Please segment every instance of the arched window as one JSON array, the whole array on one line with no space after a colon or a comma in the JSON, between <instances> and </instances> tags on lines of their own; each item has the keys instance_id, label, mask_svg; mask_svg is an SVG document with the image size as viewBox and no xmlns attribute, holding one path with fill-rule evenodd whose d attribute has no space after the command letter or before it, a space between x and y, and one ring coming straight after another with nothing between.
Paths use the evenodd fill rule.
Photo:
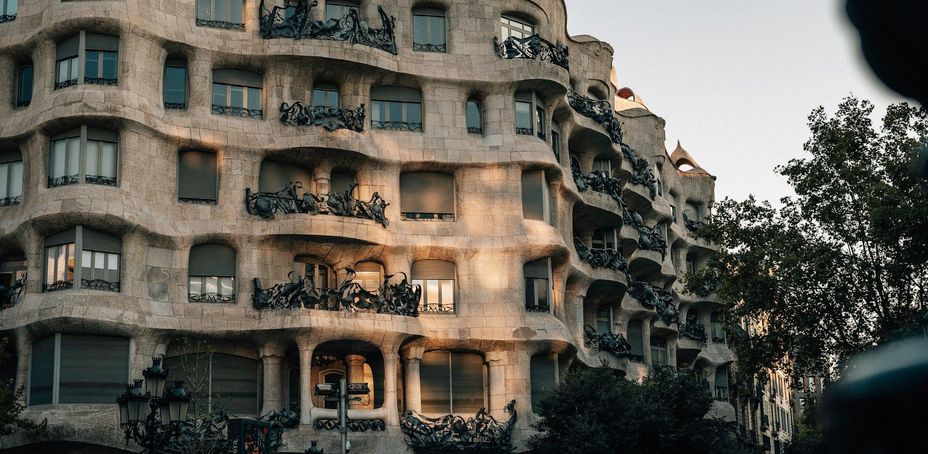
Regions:
<instances>
[{"instance_id":1,"label":"arched window","mask_svg":"<svg viewBox=\"0 0 928 454\"><path fill-rule=\"evenodd\" d=\"M171 371L171 380L184 380L185 387L196 396L206 401L206 411L212 411L216 408L220 408L233 415L258 415L260 375L263 371L258 360L230 354L209 352L200 352L168 357L164 361L164 367Z\"/></svg>"},{"instance_id":2,"label":"arched window","mask_svg":"<svg viewBox=\"0 0 928 454\"><path fill-rule=\"evenodd\" d=\"M118 162L118 150L119 134L114 131L85 126L81 126L58 134L52 137L49 153L48 166L48 188L78 183L82 181L87 183L113 186L117 186Z\"/></svg>"},{"instance_id":3,"label":"arched window","mask_svg":"<svg viewBox=\"0 0 928 454\"><path fill-rule=\"evenodd\" d=\"M45 268L43 292L71 289L77 281L81 288L120 292L120 282L121 240L115 236L80 226L45 237Z\"/></svg>"},{"instance_id":4,"label":"arched window","mask_svg":"<svg viewBox=\"0 0 928 454\"><path fill-rule=\"evenodd\" d=\"M420 220L451 221L455 220L455 205L454 176L450 174L431 172L409 172L400 175L401 204L401 215L403 220Z\"/></svg>"},{"instance_id":5,"label":"arched window","mask_svg":"<svg viewBox=\"0 0 928 454\"><path fill-rule=\"evenodd\" d=\"M178 154L178 198L182 201L205 202L213 202L217 201L218 185L218 171L216 155L214 152L201 150L181 150Z\"/></svg>"},{"instance_id":6,"label":"arched window","mask_svg":"<svg viewBox=\"0 0 928 454\"><path fill-rule=\"evenodd\" d=\"M300 196L304 192L310 192L310 188L313 181L313 174L311 170L293 164L289 164L275 161L265 160L261 162L259 178L259 192L273 193L285 189L290 182L299 183L302 187L297 195Z\"/></svg>"},{"instance_id":7,"label":"arched window","mask_svg":"<svg viewBox=\"0 0 928 454\"><path fill-rule=\"evenodd\" d=\"M726 343L726 336L724 314L720 312L713 312L710 316L710 324L712 340L716 343Z\"/></svg>"},{"instance_id":8,"label":"arched window","mask_svg":"<svg viewBox=\"0 0 928 454\"><path fill-rule=\"evenodd\" d=\"M261 119L263 115L262 99L263 75L249 71L237 69L213 69L212 98L212 110L213 114L238 116Z\"/></svg>"},{"instance_id":9,"label":"arched window","mask_svg":"<svg viewBox=\"0 0 928 454\"><path fill-rule=\"evenodd\" d=\"M85 49L84 82L93 84L104 85L114 85L117 83L118 71L118 58L119 38L116 36L84 32L85 44Z\"/></svg>"},{"instance_id":10,"label":"arched window","mask_svg":"<svg viewBox=\"0 0 928 454\"><path fill-rule=\"evenodd\" d=\"M715 400L727 401L729 395L728 391L729 387L729 381L728 366L726 365L717 367L715 375Z\"/></svg>"},{"instance_id":11,"label":"arched window","mask_svg":"<svg viewBox=\"0 0 928 454\"><path fill-rule=\"evenodd\" d=\"M640 359L643 358L644 352L643 326L641 320L629 320L627 328L627 335L626 337L631 347L631 353Z\"/></svg>"},{"instance_id":12,"label":"arched window","mask_svg":"<svg viewBox=\"0 0 928 454\"><path fill-rule=\"evenodd\" d=\"M197 8L196 25L226 29L244 30L244 21L243 16L244 0L197 0Z\"/></svg>"},{"instance_id":13,"label":"arched window","mask_svg":"<svg viewBox=\"0 0 928 454\"><path fill-rule=\"evenodd\" d=\"M234 303L236 290L235 286L236 254L234 249L218 244L202 244L191 248L188 265L188 302L225 303Z\"/></svg>"},{"instance_id":14,"label":"arched window","mask_svg":"<svg viewBox=\"0 0 928 454\"><path fill-rule=\"evenodd\" d=\"M550 198L547 181L543 170L523 170L521 180L521 186L523 215L524 219L539 220L547 222L550 220Z\"/></svg>"},{"instance_id":15,"label":"arched window","mask_svg":"<svg viewBox=\"0 0 928 454\"><path fill-rule=\"evenodd\" d=\"M528 262L523 265L523 271L525 282L525 300L526 310L530 312L550 312L551 302L550 296L551 284L551 271L550 258L544 258Z\"/></svg>"},{"instance_id":16,"label":"arched window","mask_svg":"<svg viewBox=\"0 0 928 454\"><path fill-rule=\"evenodd\" d=\"M455 312L455 263L439 260L420 260L412 263L411 278L413 284L421 285L423 292L418 312Z\"/></svg>"},{"instance_id":17,"label":"arched window","mask_svg":"<svg viewBox=\"0 0 928 454\"><path fill-rule=\"evenodd\" d=\"M327 264L317 259L306 256L298 256L294 262L294 272L296 275L304 278L311 282L313 288L321 289L336 288L335 275L333 269Z\"/></svg>"},{"instance_id":18,"label":"arched window","mask_svg":"<svg viewBox=\"0 0 928 454\"><path fill-rule=\"evenodd\" d=\"M521 91L515 93L515 117L516 133L522 135L537 135L541 140L546 140L546 111L541 98L531 91Z\"/></svg>"},{"instance_id":19,"label":"arched window","mask_svg":"<svg viewBox=\"0 0 928 454\"><path fill-rule=\"evenodd\" d=\"M483 127L481 107L478 101L470 99L466 103L466 124L468 133L475 134L483 134Z\"/></svg>"},{"instance_id":20,"label":"arched window","mask_svg":"<svg viewBox=\"0 0 928 454\"><path fill-rule=\"evenodd\" d=\"M510 37L522 39L535 34L534 26L526 20L505 15L501 17L501 39L505 40Z\"/></svg>"},{"instance_id":21,"label":"arched window","mask_svg":"<svg viewBox=\"0 0 928 454\"><path fill-rule=\"evenodd\" d=\"M384 272L381 264L374 262L360 262L355 265L354 269L356 274L355 279L364 289L370 292L377 292L382 284L384 279Z\"/></svg>"},{"instance_id":22,"label":"arched window","mask_svg":"<svg viewBox=\"0 0 928 454\"><path fill-rule=\"evenodd\" d=\"M694 203L686 202L684 209L684 216L690 221L701 221L701 219L697 205L693 204Z\"/></svg>"},{"instance_id":23,"label":"arched window","mask_svg":"<svg viewBox=\"0 0 928 454\"><path fill-rule=\"evenodd\" d=\"M165 109L186 109L187 101L187 86L188 82L187 73L187 62L184 58L174 57L168 57L165 62L163 78L163 100Z\"/></svg>"},{"instance_id":24,"label":"arched window","mask_svg":"<svg viewBox=\"0 0 928 454\"><path fill-rule=\"evenodd\" d=\"M340 94L338 86L330 83L318 83L313 86L312 101L312 105L316 107L321 107L336 108L340 107Z\"/></svg>"},{"instance_id":25,"label":"arched window","mask_svg":"<svg viewBox=\"0 0 928 454\"><path fill-rule=\"evenodd\" d=\"M31 102L33 89L34 73L34 67L31 58L17 65L15 106L20 107L28 106ZM16 0L9 0L14 2Z\"/></svg>"},{"instance_id":26,"label":"arched window","mask_svg":"<svg viewBox=\"0 0 928 454\"><path fill-rule=\"evenodd\" d=\"M652 366L665 366L669 364L667 341L663 337L651 336L650 341L651 362Z\"/></svg>"},{"instance_id":27,"label":"arched window","mask_svg":"<svg viewBox=\"0 0 928 454\"><path fill-rule=\"evenodd\" d=\"M432 414L472 414L486 406L486 388L483 357L479 354L441 351L424 352L420 367L421 396L423 413Z\"/></svg>"},{"instance_id":28,"label":"arched window","mask_svg":"<svg viewBox=\"0 0 928 454\"><path fill-rule=\"evenodd\" d=\"M126 380L129 375L130 353L130 339L119 337L71 334L56 334L32 343L29 388L29 405L56 404L112 404L114 397L125 391Z\"/></svg>"},{"instance_id":29,"label":"arched window","mask_svg":"<svg viewBox=\"0 0 928 454\"><path fill-rule=\"evenodd\" d=\"M23 164L22 155L19 150L7 150L5 151L0 151L0 207L13 205L21 203L23 194Z\"/></svg>"},{"instance_id":30,"label":"arched window","mask_svg":"<svg viewBox=\"0 0 928 454\"><path fill-rule=\"evenodd\" d=\"M404 130L421 132L423 127L422 112L422 96L420 90L412 88L395 86L380 86L371 88L371 125L372 129Z\"/></svg>"},{"instance_id":31,"label":"arched window","mask_svg":"<svg viewBox=\"0 0 928 454\"><path fill-rule=\"evenodd\" d=\"M447 52L447 42L445 20L445 11L435 8L417 8L413 10L413 51L440 52Z\"/></svg>"},{"instance_id":32,"label":"arched window","mask_svg":"<svg viewBox=\"0 0 928 454\"><path fill-rule=\"evenodd\" d=\"M557 385L559 380L558 365L558 358L556 353L551 353L547 354L541 354L532 356L530 365L532 409L537 413L539 409L538 405L542 397L547 393L552 392Z\"/></svg>"}]
</instances>

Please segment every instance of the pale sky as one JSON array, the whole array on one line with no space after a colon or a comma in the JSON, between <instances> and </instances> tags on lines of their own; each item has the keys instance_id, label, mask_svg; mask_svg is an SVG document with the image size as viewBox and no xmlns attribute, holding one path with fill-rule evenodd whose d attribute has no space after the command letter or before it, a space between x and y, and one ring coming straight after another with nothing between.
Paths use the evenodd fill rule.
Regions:
<instances>
[{"instance_id":1,"label":"pale sky","mask_svg":"<svg viewBox=\"0 0 928 454\"><path fill-rule=\"evenodd\" d=\"M774 173L773 168L803 154L803 144L809 137L807 118L812 109L822 104L831 113L849 93L873 101L880 117L886 105L904 99L881 84L866 65L859 50L858 39L844 13L844 0L567 0L569 34L588 34L612 44L620 87L629 86L653 112L666 120L667 148L672 152L678 138L701 166L717 177L717 201L727 196L741 200L749 194L773 201L792 192L784 178Z\"/></svg>"}]
</instances>

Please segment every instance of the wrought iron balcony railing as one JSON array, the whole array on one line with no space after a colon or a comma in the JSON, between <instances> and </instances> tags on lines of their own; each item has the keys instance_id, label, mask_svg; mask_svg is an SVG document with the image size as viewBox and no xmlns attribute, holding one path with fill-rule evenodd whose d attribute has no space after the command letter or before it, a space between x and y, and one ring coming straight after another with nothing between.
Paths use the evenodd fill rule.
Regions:
<instances>
[{"instance_id":1,"label":"wrought iron balcony railing","mask_svg":"<svg viewBox=\"0 0 928 454\"><path fill-rule=\"evenodd\" d=\"M385 227L389 224L385 216L385 209L389 204L375 191L370 200L366 202L354 198L353 191L357 184L353 184L349 189L343 192L331 192L325 195L319 195L307 192L299 198L298 191L302 186L302 182L289 182L285 188L274 193L251 192L250 188L246 189L246 209L249 214L256 215L266 219L272 219L276 213L320 215L326 214L344 217L352 217L372 220Z\"/></svg>"},{"instance_id":2,"label":"wrought iron balcony railing","mask_svg":"<svg viewBox=\"0 0 928 454\"><path fill-rule=\"evenodd\" d=\"M103 78L85 77L83 81L87 84L101 85L108 86L113 86L117 85L118 79L116 78Z\"/></svg>"},{"instance_id":3,"label":"wrought iron balcony railing","mask_svg":"<svg viewBox=\"0 0 928 454\"><path fill-rule=\"evenodd\" d=\"M594 268L604 268L622 272L627 272L628 266L624 257L619 251L610 248L604 249L590 247L585 244L582 239L575 237L574 242L575 249L580 259Z\"/></svg>"},{"instance_id":4,"label":"wrought iron balcony railing","mask_svg":"<svg viewBox=\"0 0 928 454\"><path fill-rule=\"evenodd\" d=\"M571 108L580 114L593 120L605 128L613 143L621 145L623 136L620 123L613 113L613 107L608 101L595 99L584 96L572 90L568 90L567 95L568 102Z\"/></svg>"},{"instance_id":5,"label":"wrought iron balcony railing","mask_svg":"<svg viewBox=\"0 0 928 454\"><path fill-rule=\"evenodd\" d=\"M0 284L0 310L8 309L16 305L19 301L25 289L27 281L27 274L24 272L21 277L13 282L10 287Z\"/></svg>"},{"instance_id":6,"label":"wrought iron balcony railing","mask_svg":"<svg viewBox=\"0 0 928 454\"><path fill-rule=\"evenodd\" d=\"M447 53L447 45L445 44L415 43L414 41L413 46L414 51L430 52Z\"/></svg>"},{"instance_id":7,"label":"wrought iron balcony railing","mask_svg":"<svg viewBox=\"0 0 928 454\"><path fill-rule=\"evenodd\" d=\"M700 342L705 343L707 339L706 327L701 323L699 323L698 318L693 314L688 314L685 323L679 326L679 331L680 335Z\"/></svg>"},{"instance_id":8,"label":"wrought iron balcony railing","mask_svg":"<svg viewBox=\"0 0 928 454\"><path fill-rule=\"evenodd\" d=\"M197 303L233 303L237 300L235 294L221 294L214 292L204 292L202 293L188 293L188 302Z\"/></svg>"},{"instance_id":9,"label":"wrought iron balcony railing","mask_svg":"<svg viewBox=\"0 0 928 454\"><path fill-rule=\"evenodd\" d=\"M504 423L497 421L482 407L475 416L467 419L457 415L448 415L437 418L426 417L413 410L407 410L400 421L400 428L408 438L407 443L415 452L467 452L508 453L514 450L511 437L517 418L514 399L508 403L504 409L509 415L509 420Z\"/></svg>"},{"instance_id":10,"label":"wrought iron balcony railing","mask_svg":"<svg viewBox=\"0 0 928 454\"><path fill-rule=\"evenodd\" d=\"M252 109L241 107L225 106L212 104L212 113L219 115L225 115L243 117L247 118L262 119L263 117L263 110L259 109Z\"/></svg>"},{"instance_id":11,"label":"wrought iron balcony railing","mask_svg":"<svg viewBox=\"0 0 928 454\"><path fill-rule=\"evenodd\" d=\"M217 20L211 20L196 18L196 25L199 26L232 30L244 31L245 27L244 23L233 22Z\"/></svg>"},{"instance_id":12,"label":"wrought iron balcony railing","mask_svg":"<svg viewBox=\"0 0 928 454\"><path fill-rule=\"evenodd\" d=\"M572 175L579 191L584 192L591 190L605 194L609 196L619 204L624 209L627 205L622 196L622 185L621 181L608 175L602 171L593 171L588 174L584 175L579 162L575 156L571 156L571 167Z\"/></svg>"},{"instance_id":13,"label":"wrought iron balcony railing","mask_svg":"<svg viewBox=\"0 0 928 454\"><path fill-rule=\"evenodd\" d=\"M584 330L586 344L591 348L612 354L617 357L622 358L626 358L640 362L644 360L643 356L632 353L632 348L629 342L622 335L611 332L598 333L591 325L585 325Z\"/></svg>"},{"instance_id":14,"label":"wrought iron balcony railing","mask_svg":"<svg viewBox=\"0 0 928 454\"><path fill-rule=\"evenodd\" d=\"M42 292L48 292L64 290L73 289L73 279L64 280L56 281L52 283L43 283L42 288Z\"/></svg>"},{"instance_id":15,"label":"wrought iron balcony railing","mask_svg":"<svg viewBox=\"0 0 928 454\"><path fill-rule=\"evenodd\" d=\"M656 227L649 227L644 224L640 214L628 209L623 208L623 222L633 227L638 231L639 235L638 245L639 249L655 251L661 253L662 259L666 256L667 248L667 242L660 231Z\"/></svg>"},{"instance_id":16,"label":"wrought iron balcony railing","mask_svg":"<svg viewBox=\"0 0 928 454\"><path fill-rule=\"evenodd\" d=\"M544 305L528 305L526 306L526 310L527 312L538 313L550 313L550 306L546 304Z\"/></svg>"},{"instance_id":17,"label":"wrought iron balcony railing","mask_svg":"<svg viewBox=\"0 0 928 454\"><path fill-rule=\"evenodd\" d=\"M358 132L364 132L365 114L365 107L363 103L356 109L305 105L301 102L295 102L292 104L282 103L280 107L280 120L283 124L291 126L320 126L329 131L333 131L337 129L347 129Z\"/></svg>"},{"instance_id":18,"label":"wrought iron balcony railing","mask_svg":"<svg viewBox=\"0 0 928 454\"><path fill-rule=\"evenodd\" d=\"M0 23L3 23L10 22L16 19L17 15L15 14L11 14L13 15L0 15Z\"/></svg>"},{"instance_id":19,"label":"wrought iron balcony railing","mask_svg":"<svg viewBox=\"0 0 928 454\"><path fill-rule=\"evenodd\" d=\"M455 213L434 213L412 212L402 212L400 217L404 220L427 221L435 221L439 222L450 221L455 221Z\"/></svg>"},{"instance_id":20,"label":"wrought iron balcony railing","mask_svg":"<svg viewBox=\"0 0 928 454\"><path fill-rule=\"evenodd\" d=\"M569 70L569 54L568 47L560 44L554 44L542 38L537 33L524 38L510 37L500 43L498 38L494 36L494 46L500 58L513 59L519 58L549 62Z\"/></svg>"},{"instance_id":21,"label":"wrought iron balcony railing","mask_svg":"<svg viewBox=\"0 0 928 454\"><path fill-rule=\"evenodd\" d=\"M10 206L20 204L22 201L23 195L14 196L10 197L0 198L0 207Z\"/></svg>"},{"instance_id":22,"label":"wrought iron balcony railing","mask_svg":"<svg viewBox=\"0 0 928 454\"><path fill-rule=\"evenodd\" d=\"M79 179L79 175L67 175L59 177L49 177L47 181L49 189L51 188L73 184L78 183Z\"/></svg>"},{"instance_id":23,"label":"wrought iron balcony railing","mask_svg":"<svg viewBox=\"0 0 928 454\"><path fill-rule=\"evenodd\" d=\"M29 106L31 102L30 100L17 100L15 107L18 108Z\"/></svg>"},{"instance_id":24,"label":"wrought iron balcony railing","mask_svg":"<svg viewBox=\"0 0 928 454\"><path fill-rule=\"evenodd\" d=\"M452 304L420 304L419 309L418 308L419 313L455 313L455 306Z\"/></svg>"},{"instance_id":25,"label":"wrought iron balcony railing","mask_svg":"<svg viewBox=\"0 0 928 454\"><path fill-rule=\"evenodd\" d=\"M259 8L260 18L260 35L266 39L280 38L305 39L317 39L343 41L369 46L389 52L395 55L398 53L395 41L395 18L386 14L382 7L378 6L383 28L373 28L365 21L361 19L357 8L350 8L345 16L340 19L318 20L310 20L310 10L318 4L316 0L300 2L292 5L267 7L264 0L261 0Z\"/></svg>"},{"instance_id":26,"label":"wrought iron balcony railing","mask_svg":"<svg viewBox=\"0 0 928 454\"><path fill-rule=\"evenodd\" d=\"M405 273L401 273L402 279L398 282L390 283L397 274L385 276L383 283L377 291L365 290L360 283L354 281L356 273L351 267L346 267L347 277L337 288L317 288L311 275L305 279L290 273L288 282L277 284L269 288L262 288L259 278L254 279L253 306L259 310L276 310L305 308L335 311L347 311L356 312L361 311L414 317L418 317L422 286L409 284Z\"/></svg>"},{"instance_id":27,"label":"wrought iron balcony railing","mask_svg":"<svg viewBox=\"0 0 928 454\"><path fill-rule=\"evenodd\" d=\"M480 127L469 127L471 126L467 127L467 132L471 134L481 134L483 133L483 129Z\"/></svg>"},{"instance_id":28,"label":"wrought iron balcony railing","mask_svg":"<svg viewBox=\"0 0 928 454\"><path fill-rule=\"evenodd\" d=\"M186 110L187 106L186 103L178 103L164 102L164 107L165 109Z\"/></svg>"},{"instance_id":29,"label":"wrought iron balcony railing","mask_svg":"<svg viewBox=\"0 0 928 454\"><path fill-rule=\"evenodd\" d=\"M422 132L422 123L399 121L392 121L372 120L371 125L372 129L391 130L406 130L416 132Z\"/></svg>"},{"instance_id":30,"label":"wrought iron balcony railing","mask_svg":"<svg viewBox=\"0 0 928 454\"><path fill-rule=\"evenodd\" d=\"M347 420L347 427L348 431L353 432L386 431L386 426L385 421L381 419L352 419ZM313 428L318 431L327 430L338 430L340 426L337 419L326 418L324 419L318 419L313 422Z\"/></svg>"},{"instance_id":31,"label":"wrought iron balcony railing","mask_svg":"<svg viewBox=\"0 0 928 454\"><path fill-rule=\"evenodd\" d=\"M687 230L691 233L696 233L701 227L705 225L704 221L693 220L689 219L687 215L684 212L683 216L684 224Z\"/></svg>"},{"instance_id":32,"label":"wrought iron balcony railing","mask_svg":"<svg viewBox=\"0 0 928 454\"><path fill-rule=\"evenodd\" d=\"M673 295L668 291L642 281L632 280L627 288L627 292L644 306L655 309L659 317L669 326L673 324L679 324L679 311L673 303Z\"/></svg>"},{"instance_id":33,"label":"wrought iron balcony railing","mask_svg":"<svg viewBox=\"0 0 928 454\"><path fill-rule=\"evenodd\" d=\"M76 79L78 78L72 78L74 79L70 79L55 83L54 88L55 90L64 88L76 85L78 80Z\"/></svg>"},{"instance_id":34,"label":"wrought iron balcony railing","mask_svg":"<svg viewBox=\"0 0 928 454\"><path fill-rule=\"evenodd\" d=\"M98 290L114 292L120 292L120 283L107 281L103 279L81 279L81 283L80 288L85 289Z\"/></svg>"},{"instance_id":35,"label":"wrought iron balcony railing","mask_svg":"<svg viewBox=\"0 0 928 454\"><path fill-rule=\"evenodd\" d=\"M105 176L97 175L85 175L85 182L95 184L110 186L116 186L117 182L116 177Z\"/></svg>"},{"instance_id":36,"label":"wrought iron balcony railing","mask_svg":"<svg viewBox=\"0 0 928 454\"><path fill-rule=\"evenodd\" d=\"M641 157L629 146L622 144L621 149L624 157L631 163L632 169L632 175L629 181L630 183L640 185L647 187L651 198L654 199L657 194L657 180L649 163L645 158Z\"/></svg>"}]
</instances>

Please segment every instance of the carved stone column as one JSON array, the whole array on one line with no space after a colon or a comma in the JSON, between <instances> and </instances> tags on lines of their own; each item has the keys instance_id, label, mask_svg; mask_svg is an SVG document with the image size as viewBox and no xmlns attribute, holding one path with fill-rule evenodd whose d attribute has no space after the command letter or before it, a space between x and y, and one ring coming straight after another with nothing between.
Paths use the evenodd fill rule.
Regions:
<instances>
[{"instance_id":1,"label":"carved stone column","mask_svg":"<svg viewBox=\"0 0 928 454\"><path fill-rule=\"evenodd\" d=\"M268 343L263 345L260 352L263 365L263 397L262 414L266 414L272 411L279 411L283 409L282 398L281 367L283 356L283 349L276 343Z\"/></svg>"},{"instance_id":2,"label":"carved stone column","mask_svg":"<svg viewBox=\"0 0 928 454\"><path fill-rule=\"evenodd\" d=\"M421 411L421 394L420 367L421 361L424 351L424 347L413 347L406 349L403 359L405 370L405 383L404 387L405 395L405 404L407 409Z\"/></svg>"},{"instance_id":3,"label":"carved stone column","mask_svg":"<svg viewBox=\"0 0 928 454\"><path fill-rule=\"evenodd\" d=\"M397 409L397 365L399 361L399 354L394 352L384 353L384 407L387 413L386 425L399 425L399 417Z\"/></svg>"},{"instance_id":4,"label":"carved stone column","mask_svg":"<svg viewBox=\"0 0 928 454\"><path fill-rule=\"evenodd\" d=\"M651 366L652 362L650 344L650 332L651 328L650 321L646 320L642 320L642 335L643 353L645 364Z\"/></svg>"},{"instance_id":5,"label":"carved stone column","mask_svg":"<svg viewBox=\"0 0 928 454\"><path fill-rule=\"evenodd\" d=\"M486 359L488 366L489 407L491 414L498 419L504 417L504 408L508 402L506 390L506 367L509 361L508 352L502 351L495 351L486 353Z\"/></svg>"},{"instance_id":6,"label":"carved stone column","mask_svg":"<svg viewBox=\"0 0 928 454\"><path fill-rule=\"evenodd\" d=\"M363 367L366 361L365 357L360 355L350 354L345 356L346 372L346 379L348 383L357 383L364 382L364 369ZM356 401L349 401L349 409L357 409L366 407L362 402ZM373 389L372 384L368 384L372 391ZM369 404L372 406L373 402Z\"/></svg>"},{"instance_id":7,"label":"carved stone column","mask_svg":"<svg viewBox=\"0 0 928 454\"><path fill-rule=\"evenodd\" d=\"M312 357L316 344L312 342L298 342L300 362L300 424L312 424L312 411L313 407L312 396L313 391L311 387L312 381Z\"/></svg>"}]
</instances>

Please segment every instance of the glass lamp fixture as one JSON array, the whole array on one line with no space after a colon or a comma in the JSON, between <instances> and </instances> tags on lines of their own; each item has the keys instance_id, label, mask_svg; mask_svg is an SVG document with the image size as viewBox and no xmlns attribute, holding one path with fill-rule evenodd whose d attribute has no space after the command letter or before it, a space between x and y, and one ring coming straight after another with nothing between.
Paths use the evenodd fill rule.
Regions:
<instances>
[{"instance_id":1,"label":"glass lamp fixture","mask_svg":"<svg viewBox=\"0 0 928 454\"><path fill-rule=\"evenodd\" d=\"M162 361L162 357L152 357L152 366L143 370L142 374L144 378L145 392L153 398L159 398L163 395L164 387L168 374L168 372L161 367Z\"/></svg>"},{"instance_id":2,"label":"glass lamp fixture","mask_svg":"<svg viewBox=\"0 0 928 454\"><path fill-rule=\"evenodd\" d=\"M174 423L186 421L188 413L191 397L186 391L183 386L183 381L175 381L173 386L169 387L160 403L160 411L163 424L168 425Z\"/></svg>"}]
</instances>

